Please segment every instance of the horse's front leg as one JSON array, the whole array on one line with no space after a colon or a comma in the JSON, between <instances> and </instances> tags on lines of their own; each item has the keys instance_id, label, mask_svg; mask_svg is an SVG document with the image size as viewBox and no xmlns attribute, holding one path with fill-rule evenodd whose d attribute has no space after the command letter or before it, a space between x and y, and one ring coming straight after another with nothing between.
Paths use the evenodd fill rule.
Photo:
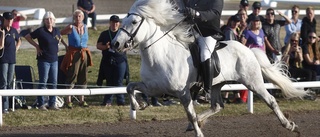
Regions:
<instances>
[{"instance_id":1,"label":"horse's front leg","mask_svg":"<svg viewBox=\"0 0 320 137\"><path fill-rule=\"evenodd\" d=\"M135 111L136 110L140 108L140 106L135 97L135 92L133 91L137 90L143 93L145 93L147 90L147 88L143 82L132 82L128 84L127 88L127 92L129 96L130 106L131 104L131 109Z\"/></svg>"},{"instance_id":2,"label":"horse's front leg","mask_svg":"<svg viewBox=\"0 0 320 137\"><path fill-rule=\"evenodd\" d=\"M191 97L190 92L188 89L186 92L180 92L179 97L182 104L183 105L187 115L188 119L190 123L187 128L186 131L190 131L195 130L196 136L198 137L202 137L203 135L203 134L198 124L197 117L193 104Z\"/></svg>"}]
</instances>

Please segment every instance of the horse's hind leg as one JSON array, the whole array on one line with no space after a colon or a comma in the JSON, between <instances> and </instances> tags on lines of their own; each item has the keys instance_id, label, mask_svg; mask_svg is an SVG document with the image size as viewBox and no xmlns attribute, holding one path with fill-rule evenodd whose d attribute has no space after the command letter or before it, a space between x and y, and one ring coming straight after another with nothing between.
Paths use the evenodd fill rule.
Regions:
<instances>
[{"instance_id":1,"label":"horse's hind leg","mask_svg":"<svg viewBox=\"0 0 320 137\"><path fill-rule=\"evenodd\" d=\"M259 96L259 97L263 99L266 104L272 109L277 116L283 127L287 128L288 130L298 132L297 125L296 126L294 122L288 120L284 115L280 109L280 108L275 99L272 95L271 96L264 86L262 82L261 84L256 84L254 87L250 88L250 90L256 92ZM256 90L253 90L254 89Z\"/></svg>"},{"instance_id":2,"label":"horse's hind leg","mask_svg":"<svg viewBox=\"0 0 320 137\"><path fill-rule=\"evenodd\" d=\"M129 100L131 105L131 109L134 110L139 109L140 105L139 104L135 98L135 94L134 90L137 90L143 93L145 93L147 90L147 88L143 82L132 82L128 84L127 88L127 92L129 96Z\"/></svg>"},{"instance_id":3,"label":"horse's hind leg","mask_svg":"<svg viewBox=\"0 0 320 137\"><path fill-rule=\"evenodd\" d=\"M221 84L217 84L212 87L211 98L211 102L210 100L211 104L210 109L207 110L198 115L198 122L201 128L204 124L204 123L208 117L209 117L219 112L224 106L221 95L221 90L222 86L226 83L219 83Z\"/></svg>"}]
</instances>

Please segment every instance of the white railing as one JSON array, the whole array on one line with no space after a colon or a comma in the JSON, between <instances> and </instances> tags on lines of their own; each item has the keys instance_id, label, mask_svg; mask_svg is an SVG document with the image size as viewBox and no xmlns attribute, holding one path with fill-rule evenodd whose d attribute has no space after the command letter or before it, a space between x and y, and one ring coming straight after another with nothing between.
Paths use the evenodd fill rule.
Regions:
<instances>
[{"instance_id":1,"label":"white railing","mask_svg":"<svg viewBox=\"0 0 320 137\"><path fill-rule=\"evenodd\" d=\"M38 96L42 95L46 96L55 95L95 95L116 94L122 94L127 93L126 91L126 87L115 87L111 88L105 88L83 89L69 89L71 90L63 89L27 89L5 90L0 90L0 109L2 112L2 96ZM313 82L293 82L293 86L296 88L301 88L299 89L308 88L320 87L320 82L315 81ZM247 88L241 84L227 84L221 88L223 89L221 90L246 90ZM253 114L253 93L250 91L248 95L248 99L247 103L248 111ZM277 89L279 88L270 83L265 83L265 87L268 89ZM130 108L130 112L131 118L136 118L136 111L131 109ZM0 126L2 126L3 122L3 115L4 114L0 113Z\"/></svg>"}]
</instances>

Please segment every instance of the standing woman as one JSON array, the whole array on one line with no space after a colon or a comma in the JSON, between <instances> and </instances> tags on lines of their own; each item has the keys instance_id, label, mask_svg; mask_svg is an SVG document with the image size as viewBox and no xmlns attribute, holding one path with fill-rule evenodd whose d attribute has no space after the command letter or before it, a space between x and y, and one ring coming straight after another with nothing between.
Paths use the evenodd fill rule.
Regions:
<instances>
[{"instance_id":1,"label":"standing woman","mask_svg":"<svg viewBox=\"0 0 320 137\"><path fill-rule=\"evenodd\" d=\"M62 39L59 29L55 27L55 17L53 13L49 11L47 12L46 12L44 16L40 27L34 31L29 34L25 35L25 39L36 48L37 54L37 62L39 77L39 83L38 88L41 89L57 89L58 66L58 45ZM49 105L49 109L55 110L59 110L59 108L55 105L56 97L57 96L49 96L49 100L48 105ZM44 104L44 96L38 96L37 99L38 106L40 110L47 110L46 106ZM32 39L37 39L39 43L37 43ZM65 46L67 49L67 46L63 40L62 42Z\"/></svg>"},{"instance_id":2,"label":"standing woman","mask_svg":"<svg viewBox=\"0 0 320 137\"><path fill-rule=\"evenodd\" d=\"M61 65L60 69L66 74L66 84L70 84L71 85L66 88L71 89L75 86L73 85L76 84L78 89L79 88L84 89L87 87L87 78L88 66L92 66L93 65L91 59L91 54L87 46L88 38L89 38L88 34L88 30L85 24L83 24L84 15L82 11L80 10L76 10L73 15L73 23L67 26L63 29L61 30L61 34L64 35L68 35L68 49L62 62ZM88 107L88 105L84 100L84 96L80 96L80 106L87 107ZM71 96L67 96L67 107L71 109L73 105L71 101Z\"/></svg>"},{"instance_id":3,"label":"standing woman","mask_svg":"<svg viewBox=\"0 0 320 137\"><path fill-rule=\"evenodd\" d=\"M10 12L4 12L3 14L3 18L4 18L2 26L0 30L0 82L0 89L4 90L8 89L12 89L12 85L16 60L16 51L19 49L21 42L19 35L16 29L12 27L13 17L14 17L12 13ZM10 113L8 112L9 106L9 102L8 97L2 97L3 101L3 108L2 113Z\"/></svg>"}]
</instances>

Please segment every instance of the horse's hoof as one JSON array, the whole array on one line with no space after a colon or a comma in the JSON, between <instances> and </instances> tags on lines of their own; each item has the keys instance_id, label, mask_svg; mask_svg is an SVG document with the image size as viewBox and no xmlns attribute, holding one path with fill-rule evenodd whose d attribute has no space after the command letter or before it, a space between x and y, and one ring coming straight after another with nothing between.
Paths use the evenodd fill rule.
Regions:
<instances>
[{"instance_id":1,"label":"horse's hoof","mask_svg":"<svg viewBox=\"0 0 320 137\"><path fill-rule=\"evenodd\" d=\"M194 130L194 126L193 128L192 124L189 124L186 130L186 132L189 131L193 131Z\"/></svg>"}]
</instances>

